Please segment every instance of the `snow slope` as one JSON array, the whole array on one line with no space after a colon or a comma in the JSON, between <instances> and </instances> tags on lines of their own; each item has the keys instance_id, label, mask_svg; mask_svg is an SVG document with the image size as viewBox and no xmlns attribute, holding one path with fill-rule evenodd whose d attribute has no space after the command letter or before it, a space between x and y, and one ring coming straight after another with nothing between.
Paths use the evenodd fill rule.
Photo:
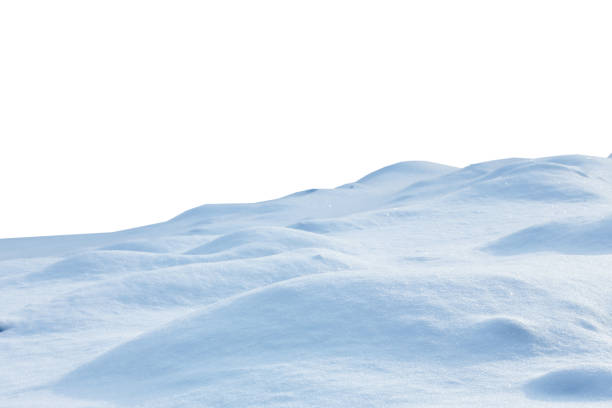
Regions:
<instances>
[{"instance_id":1,"label":"snow slope","mask_svg":"<svg viewBox=\"0 0 612 408\"><path fill-rule=\"evenodd\" d=\"M425 162L397 163L333 190L309 190L267 202L248 204L206 205L186 212L165 223L106 234L0 240L0 363L0 407L478 407L591 407L612 405L612 278L612 160L578 155L537 159L509 159L477 164L461 169Z\"/></svg>"}]
</instances>

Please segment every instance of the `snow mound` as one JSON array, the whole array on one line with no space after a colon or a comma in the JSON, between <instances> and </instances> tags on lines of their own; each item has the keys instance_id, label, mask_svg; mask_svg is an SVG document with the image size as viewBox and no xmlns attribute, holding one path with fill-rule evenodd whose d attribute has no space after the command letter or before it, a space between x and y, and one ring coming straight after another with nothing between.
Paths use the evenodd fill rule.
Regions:
<instances>
[{"instance_id":1,"label":"snow mound","mask_svg":"<svg viewBox=\"0 0 612 408\"><path fill-rule=\"evenodd\" d=\"M112 250L114 251L92 251L68 257L53 264L38 272L28 275L32 278L44 280L53 279L99 279L124 272L134 271L136 272L171 266L191 263L197 261L187 256L170 254L139 253L139 252Z\"/></svg>"},{"instance_id":2,"label":"snow mound","mask_svg":"<svg viewBox=\"0 0 612 408\"><path fill-rule=\"evenodd\" d=\"M171 220L172 223L183 223L189 225L206 225L216 223L221 223L231 221L242 218L248 218L257 215L264 215L280 211L284 208L281 204L270 202L262 202L264 203L246 204L209 204L194 208L184 212Z\"/></svg>"},{"instance_id":3,"label":"snow mound","mask_svg":"<svg viewBox=\"0 0 612 408\"><path fill-rule=\"evenodd\" d=\"M552 371L542 376L528 382L525 387L525 391L528 396L534 399L564 401L591 401L612 400L612 369L601 367L584 367L580 368L576 368Z\"/></svg>"},{"instance_id":4,"label":"snow mound","mask_svg":"<svg viewBox=\"0 0 612 408\"><path fill-rule=\"evenodd\" d=\"M228 251L234 251L234 257L254 257L271 255L294 249L305 248L331 248L333 245L330 239L321 235L289 228L279 227L258 227L243 230L224 235L210 242L187 251L186 254L195 254L206 255L215 254Z\"/></svg>"},{"instance_id":5,"label":"snow mound","mask_svg":"<svg viewBox=\"0 0 612 408\"><path fill-rule=\"evenodd\" d=\"M612 215L600 220L588 222L554 222L527 228L500 239L486 247L485 250L496 255L513 255L536 252L549 251L567 254L612 254Z\"/></svg>"},{"instance_id":6,"label":"snow mound","mask_svg":"<svg viewBox=\"0 0 612 408\"><path fill-rule=\"evenodd\" d=\"M47 331L92 329L112 322L115 316L140 311L156 313L161 308L167 309L190 307L202 307L249 290L297 277L334 271L339 271L359 266L359 262L351 257L331 251L306 249L301 251L254 259L242 259L222 262L200 263L161 268L116 276L112 279L96 280L84 287L78 287L31 308L28 319L32 331L42 328ZM102 303L106 310L111 316L95 313Z\"/></svg>"},{"instance_id":7,"label":"snow mound","mask_svg":"<svg viewBox=\"0 0 612 408\"><path fill-rule=\"evenodd\" d=\"M392 183L399 185L408 185L423 180L441 176L457 170L457 168L424 161L409 161L405 162L400 162L383 168L371 173L360 179L357 183L369 185L378 185Z\"/></svg>"},{"instance_id":8,"label":"snow mound","mask_svg":"<svg viewBox=\"0 0 612 408\"><path fill-rule=\"evenodd\" d=\"M573 156L564 156L544 159L509 159L473 165L435 179L418 182L408 187L398 194L395 202L440 196L464 200L488 199L538 201L551 202L549 201L581 202L597 199L602 186L609 185L611 178L605 179L601 177L591 178L589 172L612 176L612 166L602 159Z\"/></svg>"},{"instance_id":9,"label":"snow mound","mask_svg":"<svg viewBox=\"0 0 612 408\"><path fill-rule=\"evenodd\" d=\"M556 407L560 401L573 401L572 407L592 407L595 401L610 405L612 370L605 365L584 366L608 360L612 352L612 282L610 275L612 252L612 160L583 156L564 156L535 159L507 159L477 164L461 169L421 162L401 162L334 189L313 189L261 203L205 205L188 211L167 222L113 233L0 240L0 351L0 405L10 407L124 408L263 407L277 408L328 407Z\"/></svg>"},{"instance_id":10,"label":"snow mound","mask_svg":"<svg viewBox=\"0 0 612 408\"><path fill-rule=\"evenodd\" d=\"M478 354L483 352L483 350L494 355L505 355L529 353L534 350L539 341L535 331L519 320L506 317L492 317L479 322L471 327L471 336L469 336L467 341L473 349L473 353Z\"/></svg>"},{"instance_id":11,"label":"snow mound","mask_svg":"<svg viewBox=\"0 0 612 408\"><path fill-rule=\"evenodd\" d=\"M537 332L521 318L492 314L503 310L523 313L508 306L508 299L492 300L503 291L517 291L535 304L547 299L531 299L537 291L512 279L471 277L462 283L446 278L432 282L409 275L335 272L287 280L223 300L199 312L124 344L70 373L57 384L56 390L67 395L127 402L177 392L190 392L215 383L229 371L245 369L260 370L275 364L291 365L297 369L306 362L342 359L352 356L367 356L368 364L386 365L388 361L436 364L444 362L459 366L488 361L502 361L558 351L558 341L542 331ZM471 299L470 303L462 302L463 297ZM281 382L291 379L276 378Z\"/></svg>"}]
</instances>

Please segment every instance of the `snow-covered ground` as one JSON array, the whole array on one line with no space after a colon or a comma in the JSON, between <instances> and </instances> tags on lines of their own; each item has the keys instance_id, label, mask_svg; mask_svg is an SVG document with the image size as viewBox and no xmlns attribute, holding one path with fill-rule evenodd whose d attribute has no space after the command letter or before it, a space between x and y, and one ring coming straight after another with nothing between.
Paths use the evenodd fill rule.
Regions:
<instances>
[{"instance_id":1,"label":"snow-covered ground","mask_svg":"<svg viewBox=\"0 0 612 408\"><path fill-rule=\"evenodd\" d=\"M0 240L0 407L593 407L612 404L612 159L566 155L533 160L511 159L483 163L460 169L431 163L407 162L394 165L332 190L310 190L263 203L201 206L161 224L108 234Z\"/></svg>"}]
</instances>

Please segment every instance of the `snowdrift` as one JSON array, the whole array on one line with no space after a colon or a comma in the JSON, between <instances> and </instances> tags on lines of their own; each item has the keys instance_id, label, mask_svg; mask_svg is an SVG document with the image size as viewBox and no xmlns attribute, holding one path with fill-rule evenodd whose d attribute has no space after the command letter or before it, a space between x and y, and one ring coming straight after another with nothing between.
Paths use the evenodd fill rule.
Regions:
<instances>
[{"instance_id":1,"label":"snowdrift","mask_svg":"<svg viewBox=\"0 0 612 408\"><path fill-rule=\"evenodd\" d=\"M554 371L532 380L525 387L527 394L536 399L564 401L603 401L612 399L612 370L596 366L594 367L584 367Z\"/></svg>"},{"instance_id":2,"label":"snowdrift","mask_svg":"<svg viewBox=\"0 0 612 408\"><path fill-rule=\"evenodd\" d=\"M0 361L6 369L0 373L0 405L8 407L314 407L509 407L606 406L612 403L612 365L607 363L612 349L612 214L612 160L585 156L566 156L537 159L509 159L477 164L461 169L425 162L404 162L389 166L335 189L312 189L262 203L205 205L188 211L167 222L114 233L0 240Z\"/></svg>"},{"instance_id":3,"label":"snowdrift","mask_svg":"<svg viewBox=\"0 0 612 408\"><path fill-rule=\"evenodd\" d=\"M194 391L217 381L225 372L255 367L265 372L267 366L282 364L299 367L306 361L349 358L353 356L365 356L381 370L390 362L412 364L446 364L457 366L551 354L557 355L566 350L558 346L561 342L550 323L545 327L534 325L544 316L531 314L503 296L511 291L537 305L538 313L563 314L560 300L514 279L502 277L465 276L458 279L440 277L434 282L407 274L338 272L292 279L251 291L216 303L205 309L117 348L80 368L61 380L55 389L77 396L110 399L127 402L177 392ZM577 338L563 347L570 349L589 339ZM256 388L248 398L255 399L260 391ZM470 301L449 294L460 294ZM276 382L288 381L280 376ZM268 379L276 374L269 372Z\"/></svg>"},{"instance_id":4,"label":"snowdrift","mask_svg":"<svg viewBox=\"0 0 612 408\"><path fill-rule=\"evenodd\" d=\"M457 200L524 200L550 202L578 202L594 200L600 197L601 190L608 188L612 177L609 164L602 159L590 159L574 156L567 156L534 160L516 159L509 159L473 165L437 178L416 183L408 187L398 194L396 201L400 202L421 197L431 198L437 196L443 196ZM591 176L587 175L590 169Z\"/></svg>"},{"instance_id":5,"label":"snowdrift","mask_svg":"<svg viewBox=\"0 0 612 408\"><path fill-rule=\"evenodd\" d=\"M513 255L524 253L547 251L552 251L567 254L612 254L612 215L600 220L588 222L556 222L530 227L512 234L493 243L485 249L492 253L499 255Z\"/></svg>"}]
</instances>

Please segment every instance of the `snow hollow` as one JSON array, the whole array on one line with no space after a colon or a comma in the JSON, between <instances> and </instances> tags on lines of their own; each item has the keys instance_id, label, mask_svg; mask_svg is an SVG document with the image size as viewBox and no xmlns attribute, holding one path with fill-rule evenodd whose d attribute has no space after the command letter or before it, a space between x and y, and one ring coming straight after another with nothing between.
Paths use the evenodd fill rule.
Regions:
<instances>
[{"instance_id":1,"label":"snow hollow","mask_svg":"<svg viewBox=\"0 0 612 408\"><path fill-rule=\"evenodd\" d=\"M251 204L203 205L164 223L112 233L0 240L0 407L607 407L612 405L612 159L581 156L566 156L536 159L509 159L477 164L462 169L426 162L403 162L379 170L354 182L330 190L312 189L274 200Z\"/></svg>"}]
</instances>

